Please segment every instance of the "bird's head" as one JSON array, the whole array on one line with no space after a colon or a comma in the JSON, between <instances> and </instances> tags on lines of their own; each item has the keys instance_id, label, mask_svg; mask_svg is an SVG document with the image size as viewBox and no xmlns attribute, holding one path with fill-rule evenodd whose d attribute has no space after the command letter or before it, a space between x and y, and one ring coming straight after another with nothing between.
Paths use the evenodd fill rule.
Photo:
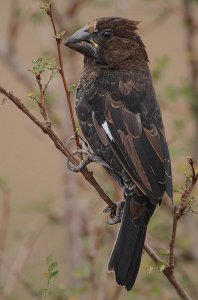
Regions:
<instances>
[{"instance_id":1,"label":"bird's head","mask_svg":"<svg viewBox=\"0 0 198 300\"><path fill-rule=\"evenodd\" d=\"M137 33L137 27L139 22L129 20L124 18L116 17L108 17L104 18L100 18L90 22L87 25L76 32L67 39L65 46L73 49L79 52L85 56L90 58L96 61L96 63L103 65L116 65L125 62L134 61L132 60L147 62L148 60L144 45Z\"/></svg>"}]
</instances>

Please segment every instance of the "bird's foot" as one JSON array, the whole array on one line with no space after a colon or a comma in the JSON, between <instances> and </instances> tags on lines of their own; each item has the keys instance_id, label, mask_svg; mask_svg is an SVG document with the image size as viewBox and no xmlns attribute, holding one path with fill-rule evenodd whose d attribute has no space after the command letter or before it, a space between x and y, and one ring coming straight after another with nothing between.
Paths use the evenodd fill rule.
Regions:
<instances>
[{"instance_id":1,"label":"bird's foot","mask_svg":"<svg viewBox=\"0 0 198 300\"><path fill-rule=\"evenodd\" d=\"M70 171L76 172L79 172L89 164L93 162L97 163L105 167L110 169L110 166L101 158L94 154L95 153L90 152L89 148L85 150L85 149L81 148L83 149L77 149L79 150L72 151L72 155L75 156L77 155L83 157L83 155L86 155L86 158L80 161L81 162L77 165L72 164L68 159L67 166Z\"/></svg>"},{"instance_id":2,"label":"bird's foot","mask_svg":"<svg viewBox=\"0 0 198 300\"><path fill-rule=\"evenodd\" d=\"M112 211L112 208L108 206L108 207L103 210L104 213L109 213L110 211L110 216L111 218L107 220L107 224L112 225L114 225L121 222L122 217L125 204L125 200L121 200L121 201L115 203L116 205L116 213L115 215Z\"/></svg>"},{"instance_id":3,"label":"bird's foot","mask_svg":"<svg viewBox=\"0 0 198 300\"><path fill-rule=\"evenodd\" d=\"M90 150L87 142L79 135L78 136L80 147L81 148L77 150L81 150L82 149L83 151L90 152ZM68 148L70 145L74 140L75 143L76 139L76 135L71 136L68 140L67 138L66 145Z\"/></svg>"},{"instance_id":4,"label":"bird's foot","mask_svg":"<svg viewBox=\"0 0 198 300\"><path fill-rule=\"evenodd\" d=\"M72 155L75 156L83 158L83 155L85 158L80 161L78 165L72 164L68 159L67 165L68 169L74 172L79 172L89 164L93 162L97 163L109 169L111 169L111 167L100 157L94 154L89 147L89 146L79 135L80 147L82 148L71 151ZM75 140L75 135L74 135L67 140L66 145L68 146L71 142Z\"/></svg>"}]
</instances>

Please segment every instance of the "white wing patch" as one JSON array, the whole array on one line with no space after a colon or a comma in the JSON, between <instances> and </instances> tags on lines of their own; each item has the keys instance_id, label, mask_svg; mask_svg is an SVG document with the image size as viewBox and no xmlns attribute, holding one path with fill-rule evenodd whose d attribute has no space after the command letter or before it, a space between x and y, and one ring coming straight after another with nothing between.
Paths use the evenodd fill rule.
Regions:
<instances>
[{"instance_id":1,"label":"white wing patch","mask_svg":"<svg viewBox=\"0 0 198 300\"><path fill-rule=\"evenodd\" d=\"M112 142L113 138L112 135L109 129L107 122L105 121L102 125L102 127L107 135L110 139Z\"/></svg>"}]
</instances>

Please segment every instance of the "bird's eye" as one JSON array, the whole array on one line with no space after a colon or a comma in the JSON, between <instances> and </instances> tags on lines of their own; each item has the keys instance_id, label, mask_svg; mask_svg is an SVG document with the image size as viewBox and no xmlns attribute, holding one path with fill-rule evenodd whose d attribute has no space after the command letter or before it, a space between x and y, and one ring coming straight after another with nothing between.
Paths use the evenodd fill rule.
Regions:
<instances>
[{"instance_id":1,"label":"bird's eye","mask_svg":"<svg viewBox=\"0 0 198 300\"><path fill-rule=\"evenodd\" d=\"M111 38L113 34L112 30L106 30L102 32L102 36L106 39L107 39Z\"/></svg>"}]
</instances>

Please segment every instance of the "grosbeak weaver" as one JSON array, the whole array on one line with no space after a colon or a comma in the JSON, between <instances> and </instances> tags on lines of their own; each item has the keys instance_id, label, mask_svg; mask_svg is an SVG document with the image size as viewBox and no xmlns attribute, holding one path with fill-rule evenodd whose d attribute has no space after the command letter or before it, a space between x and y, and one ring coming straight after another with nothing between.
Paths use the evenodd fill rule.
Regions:
<instances>
[{"instance_id":1,"label":"grosbeak weaver","mask_svg":"<svg viewBox=\"0 0 198 300\"><path fill-rule=\"evenodd\" d=\"M139 270L146 232L148 222L155 209L156 205L160 204L165 191L172 199L172 184L170 160L160 110L156 98L148 65L148 57L144 45L137 32L137 22L117 17L108 17L89 22L86 26L76 32L66 41L65 45L79 52L84 55L84 70L78 86L76 98L76 111L82 131L94 153L107 164L106 169L123 188L125 201L120 230L108 266L109 270L114 270L117 284L125 286L128 291L133 287Z\"/></svg>"}]
</instances>

